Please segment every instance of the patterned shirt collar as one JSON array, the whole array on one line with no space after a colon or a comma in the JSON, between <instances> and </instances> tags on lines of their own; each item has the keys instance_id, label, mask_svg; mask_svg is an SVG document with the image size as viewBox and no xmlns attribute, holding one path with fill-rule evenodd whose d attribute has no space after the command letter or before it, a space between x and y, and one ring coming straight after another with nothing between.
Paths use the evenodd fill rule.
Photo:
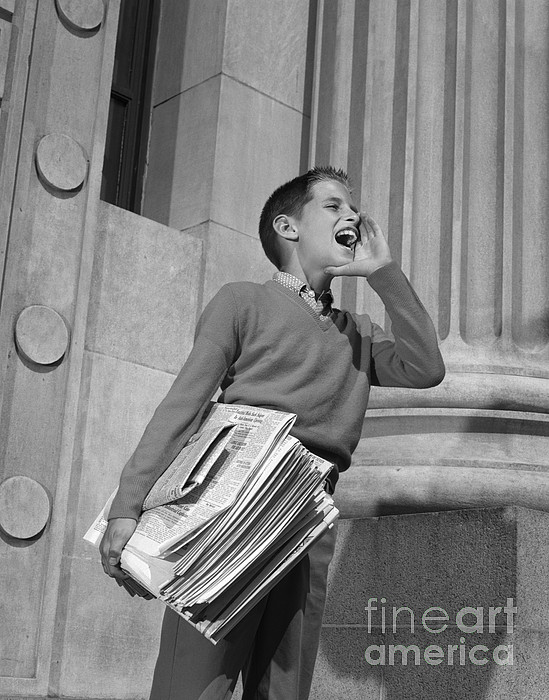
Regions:
<instances>
[{"instance_id":1,"label":"patterned shirt collar","mask_svg":"<svg viewBox=\"0 0 549 700\"><path fill-rule=\"evenodd\" d=\"M327 315L332 310L333 296L330 289L324 290L317 299L314 290L311 289L308 284L291 274L283 271L277 271L273 276L274 281L295 292L299 295L315 310L321 315Z\"/></svg>"}]
</instances>

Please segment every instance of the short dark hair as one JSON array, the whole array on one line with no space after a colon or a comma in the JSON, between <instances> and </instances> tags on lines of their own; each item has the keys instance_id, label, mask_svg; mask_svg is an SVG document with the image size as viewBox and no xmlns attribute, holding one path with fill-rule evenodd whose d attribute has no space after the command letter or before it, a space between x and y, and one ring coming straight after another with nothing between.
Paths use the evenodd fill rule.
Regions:
<instances>
[{"instance_id":1,"label":"short dark hair","mask_svg":"<svg viewBox=\"0 0 549 700\"><path fill-rule=\"evenodd\" d=\"M331 166L316 166L301 175L296 177L277 188L270 196L266 202L261 213L259 225L259 235L265 253L270 261L279 269L281 264L278 237L273 227L274 219L281 214L285 214L289 216L299 217L304 207L313 197L312 188L316 183L329 180L334 180L339 182L350 190L350 183L347 173L341 169L337 169Z\"/></svg>"}]
</instances>

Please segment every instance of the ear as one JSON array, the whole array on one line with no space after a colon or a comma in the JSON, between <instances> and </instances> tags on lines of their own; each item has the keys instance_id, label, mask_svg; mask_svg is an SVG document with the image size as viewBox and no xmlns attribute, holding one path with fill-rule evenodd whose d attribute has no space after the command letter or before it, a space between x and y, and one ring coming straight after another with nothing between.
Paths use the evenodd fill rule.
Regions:
<instances>
[{"instance_id":1,"label":"ear","mask_svg":"<svg viewBox=\"0 0 549 700\"><path fill-rule=\"evenodd\" d=\"M283 214L279 214L273 221L273 227L278 234L287 240L291 240L293 241L298 240L298 232L291 218Z\"/></svg>"}]
</instances>

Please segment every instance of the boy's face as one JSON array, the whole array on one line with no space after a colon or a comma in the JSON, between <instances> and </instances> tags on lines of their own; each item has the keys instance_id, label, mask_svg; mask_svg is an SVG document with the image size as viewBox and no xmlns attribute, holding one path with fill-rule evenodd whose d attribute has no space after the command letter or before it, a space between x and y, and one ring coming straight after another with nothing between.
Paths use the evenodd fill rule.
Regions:
<instances>
[{"instance_id":1,"label":"boy's face","mask_svg":"<svg viewBox=\"0 0 549 700\"><path fill-rule=\"evenodd\" d=\"M328 180L316 183L312 188L313 198L305 205L299 218L293 219L298 236L298 254L302 269L308 273L320 273L325 267L344 265L354 259L354 241L360 242L359 228L360 218L349 191L343 184L337 181Z\"/></svg>"}]
</instances>

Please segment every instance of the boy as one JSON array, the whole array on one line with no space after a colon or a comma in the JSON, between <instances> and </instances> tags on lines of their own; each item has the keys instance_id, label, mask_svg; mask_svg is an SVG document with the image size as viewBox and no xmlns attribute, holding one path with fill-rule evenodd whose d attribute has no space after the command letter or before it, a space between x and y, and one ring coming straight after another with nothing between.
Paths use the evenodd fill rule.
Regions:
<instances>
[{"instance_id":1,"label":"boy","mask_svg":"<svg viewBox=\"0 0 549 700\"><path fill-rule=\"evenodd\" d=\"M196 430L214 391L221 385L220 402L262 406L298 414L292 433L311 451L335 464L326 486L332 493L340 471L347 468L360 436L370 385L422 387L438 385L445 373L432 323L409 283L393 260L382 232L369 216L361 217L353 203L346 174L331 167L315 168L279 187L267 201L260 217L260 237L266 254L279 271L266 284L234 283L223 287L205 309L198 325L193 350L164 401L160 404L121 477L120 488L110 511L108 527L101 546L104 571L122 584L125 576L119 566L120 552L134 530L145 495L176 454ZM243 671L244 699L307 700L309 693L323 613L327 570L333 551L335 532L331 530L226 638L215 647L174 613L166 611L151 700L218 700L231 697L239 672ZM330 288L332 278L344 275L364 276L381 297L392 321L393 341L366 316L333 309Z\"/></svg>"}]
</instances>

